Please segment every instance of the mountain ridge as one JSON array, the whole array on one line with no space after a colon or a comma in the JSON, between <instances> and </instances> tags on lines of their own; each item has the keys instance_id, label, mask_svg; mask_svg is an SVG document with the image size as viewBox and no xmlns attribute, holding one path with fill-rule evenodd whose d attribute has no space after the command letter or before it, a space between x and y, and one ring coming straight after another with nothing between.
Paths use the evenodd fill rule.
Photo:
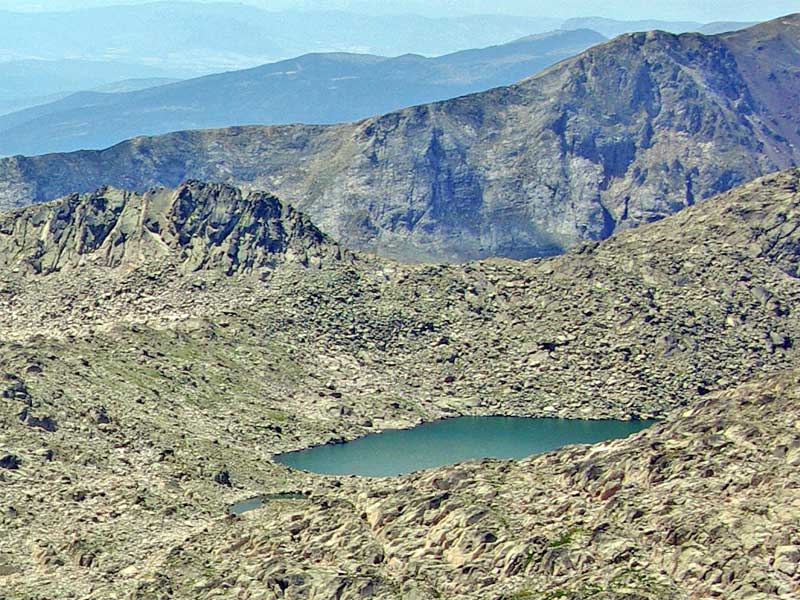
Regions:
<instances>
[{"instance_id":1,"label":"mountain ridge","mask_svg":"<svg viewBox=\"0 0 800 600\"><path fill-rule=\"evenodd\" d=\"M504 44L431 58L411 54L395 57L341 53L313 53L248 69L215 74L145 90L116 94L79 94L48 104L0 117L0 154L28 154L105 147L137 135L166 133L170 131L242 124L331 123L355 120L417 104L450 98L510 83L606 39L595 32L581 31L558 31L526 37ZM232 94L237 102L229 102Z\"/></svg>"},{"instance_id":2,"label":"mountain ridge","mask_svg":"<svg viewBox=\"0 0 800 600\"><path fill-rule=\"evenodd\" d=\"M315 126L236 127L231 129L181 132L154 138L138 138L103 151L0 160L0 205L7 207L94 188L107 183L139 190L195 178L270 190L310 215L320 228L347 246L411 261L461 261L490 256L523 258L560 252L582 241L603 239L615 231L655 220L766 173L800 163L798 117L785 106L800 94L800 15L792 15L741 31L717 36L655 32L625 35L571 58L515 85L412 108L350 124Z\"/></svg>"},{"instance_id":3,"label":"mountain ridge","mask_svg":"<svg viewBox=\"0 0 800 600\"><path fill-rule=\"evenodd\" d=\"M414 50L427 55L442 54L464 48L495 43L534 32L557 28L561 21L498 15L431 18L418 15L375 16L332 10L301 11L297 10L270 11L250 5L232 3L182 2L166 1L40 13L5 12L0 23L0 35L13 50L12 57L35 56L45 58L68 56L90 58L110 55L123 60L134 60L141 64L156 64L202 73L231 68L240 68L314 51L346 50L384 54L399 54ZM399 28L406 33L402 36L394 35Z\"/></svg>"},{"instance_id":4,"label":"mountain ridge","mask_svg":"<svg viewBox=\"0 0 800 600\"><path fill-rule=\"evenodd\" d=\"M614 37L626 33L645 30L661 30L676 34L694 32L705 34L716 34L741 29L755 25L755 22L736 22L728 21L704 23L693 21L634 20L620 20L595 16L579 17L567 19L562 25L564 29L584 27L594 29L609 37Z\"/></svg>"}]
</instances>

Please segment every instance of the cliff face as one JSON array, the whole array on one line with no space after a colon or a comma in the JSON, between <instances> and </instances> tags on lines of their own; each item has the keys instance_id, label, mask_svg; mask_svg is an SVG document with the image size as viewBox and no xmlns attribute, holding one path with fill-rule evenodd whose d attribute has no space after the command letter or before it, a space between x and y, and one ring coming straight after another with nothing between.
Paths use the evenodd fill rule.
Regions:
<instances>
[{"instance_id":1,"label":"cliff face","mask_svg":"<svg viewBox=\"0 0 800 600\"><path fill-rule=\"evenodd\" d=\"M580 241L603 239L615 231L659 219L756 176L796 164L800 159L797 107L800 90L800 17L795 15L729 34L707 37L697 34L673 35L661 32L624 35L513 86L405 110L351 124L328 126L247 127L171 134L154 138L138 138L103 151L8 159L0 163L0 202L7 207L109 184L141 190L153 185L175 185L187 176L271 190L308 212L320 228L350 246L408 260L463 260L496 255L520 258L560 252Z\"/></svg>"},{"instance_id":2,"label":"cliff face","mask_svg":"<svg viewBox=\"0 0 800 600\"><path fill-rule=\"evenodd\" d=\"M7 213L0 218L0 266L13 271L24 270L45 274L63 270L76 270L88 262L96 266L112 267L141 265L151 259L161 259L173 262L183 270L218 269L230 274L273 267L283 260L297 260L306 264L327 254L338 255L338 248L302 215L268 194L258 193L243 194L240 190L225 185L189 182L174 190L156 189L140 194L107 188L88 194L71 196L22 211Z\"/></svg>"}]
</instances>

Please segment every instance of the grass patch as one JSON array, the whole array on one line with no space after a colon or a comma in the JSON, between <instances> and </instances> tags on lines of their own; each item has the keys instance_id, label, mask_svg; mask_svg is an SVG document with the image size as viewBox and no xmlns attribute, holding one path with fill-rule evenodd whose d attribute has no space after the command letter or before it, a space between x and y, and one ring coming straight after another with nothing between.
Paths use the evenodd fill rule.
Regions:
<instances>
[{"instance_id":1,"label":"grass patch","mask_svg":"<svg viewBox=\"0 0 800 600\"><path fill-rule=\"evenodd\" d=\"M264 412L264 416L271 421L276 422L282 423L287 421L289 417L288 413L284 411L275 409L269 409Z\"/></svg>"},{"instance_id":2,"label":"grass patch","mask_svg":"<svg viewBox=\"0 0 800 600\"><path fill-rule=\"evenodd\" d=\"M564 532L557 538L551 540L549 546L552 548L562 547L570 544L579 536L583 533L583 529L580 527L574 527Z\"/></svg>"},{"instance_id":3,"label":"grass patch","mask_svg":"<svg viewBox=\"0 0 800 600\"><path fill-rule=\"evenodd\" d=\"M612 593L620 593L633 591L654 593L661 597L673 597L675 590L661 582L652 574L643 570L629 570L617 575L610 580L608 591Z\"/></svg>"}]
</instances>

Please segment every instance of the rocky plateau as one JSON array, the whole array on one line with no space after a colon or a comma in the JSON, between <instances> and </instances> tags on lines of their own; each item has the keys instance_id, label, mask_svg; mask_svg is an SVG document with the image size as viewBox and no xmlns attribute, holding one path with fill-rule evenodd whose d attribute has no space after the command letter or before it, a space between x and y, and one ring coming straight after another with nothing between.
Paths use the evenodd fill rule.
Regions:
<instances>
[{"instance_id":1,"label":"rocky plateau","mask_svg":"<svg viewBox=\"0 0 800 600\"><path fill-rule=\"evenodd\" d=\"M796 598L800 595L800 411L797 350L800 253L800 170L789 170L756 180L661 220L578 246L563 256L519 261L496 259L459 265L406 264L345 249L298 211L267 193L196 181L137 193L108 187L0 214L0 599L67 598L530 598L725 599ZM658 416L664 422L627 439L591 446L575 446L520 461L479 461L387 479L324 476L292 471L270 459L279 452L460 414L641 418ZM301 493L237 517L226 513L231 502L283 491Z\"/></svg>"}]
</instances>

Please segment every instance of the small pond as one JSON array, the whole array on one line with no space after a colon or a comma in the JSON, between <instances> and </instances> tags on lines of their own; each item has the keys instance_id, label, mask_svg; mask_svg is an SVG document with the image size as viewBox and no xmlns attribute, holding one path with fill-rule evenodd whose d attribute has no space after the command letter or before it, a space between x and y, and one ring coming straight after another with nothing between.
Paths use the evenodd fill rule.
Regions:
<instances>
[{"instance_id":1,"label":"small pond","mask_svg":"<svg viewBox=\"0 0 800 600\"><path fill-rule=\"evenodd\" d=\"M549 451L570 444L598 442L625 437L653 425L655 420L583 420L540 418L496 417L460 417L428 423L406 430L391 430L374 434L343 444L329 444L274 456L277 462L296 469L324 474L372 476L392 476L478 458L518 459L537 453Z\"/></svg>"},{"instance_id":2,"label":"small pond","mask_svg":"<svg viewBox=\"0 0 800 600\"><path fill-rule=\"evenodd\" d=\"M305 500L308 498L300 492L278 492L280 493L264 494L246 499L233 504L228 507L228 513L234 515L240 515L253 510L260 508L270 501L287 500Z\"/></svg>"}]
</instances>

